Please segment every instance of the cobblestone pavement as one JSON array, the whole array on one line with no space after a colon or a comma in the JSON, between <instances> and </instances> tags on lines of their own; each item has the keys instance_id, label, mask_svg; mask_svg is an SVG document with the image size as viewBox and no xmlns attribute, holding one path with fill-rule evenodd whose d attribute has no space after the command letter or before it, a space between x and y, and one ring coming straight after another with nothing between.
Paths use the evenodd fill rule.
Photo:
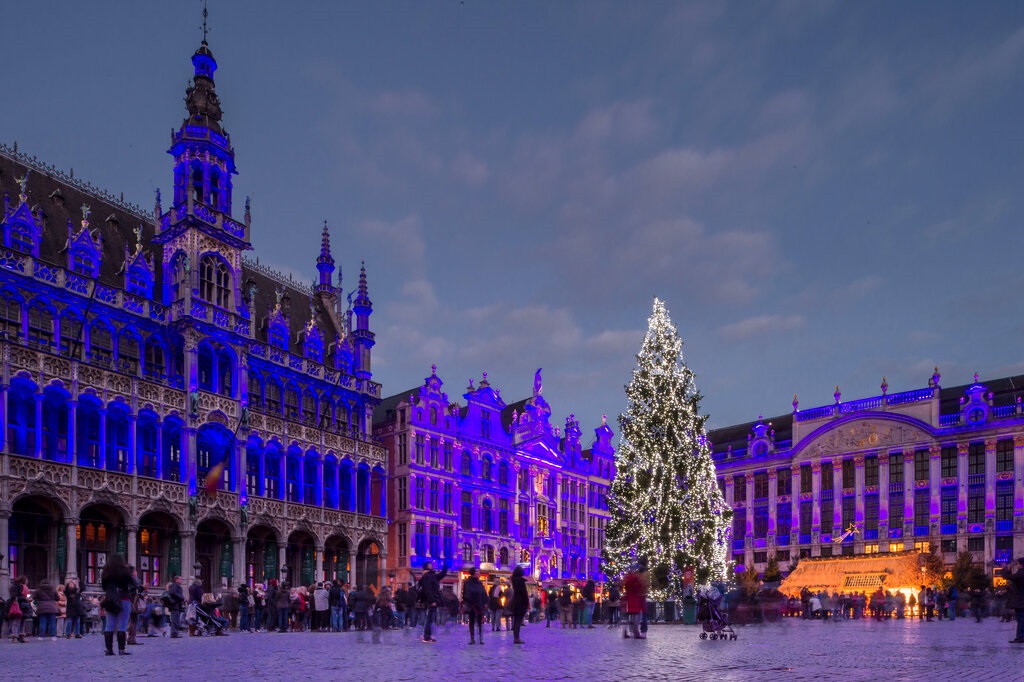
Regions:
<instances>
[{"instance_id":1,"label":"cobblestone pavement","mask_svg":"<svg viewBox=\"0 0 1024 682\"><path fill-rule=\"evenodd\" d=\"M524 646L513 645L511 633L484 633L485 645L469 647L466 627L439 628L436 644L425 644L411 631L387 631L376 642L372 633L233 634L228 638L142 639L144 646L130 647L131 657L104 657L101 637L92 635L81 640L33 641L22 646L0 641L0 660L10 679L149 679L172 680L240 679L465 680L845 680L1024 680L1024 645L1008 644L1014 625L989 619L979 625L968 619L946 622L893 621L880 623L864 620L828 624L792 619L777 624L737 627L738 641L699 640L699 627L653 625L646 641L624 640L619 629L565 630L529 624L523 631Z\"/></svg>"}]
</instances>

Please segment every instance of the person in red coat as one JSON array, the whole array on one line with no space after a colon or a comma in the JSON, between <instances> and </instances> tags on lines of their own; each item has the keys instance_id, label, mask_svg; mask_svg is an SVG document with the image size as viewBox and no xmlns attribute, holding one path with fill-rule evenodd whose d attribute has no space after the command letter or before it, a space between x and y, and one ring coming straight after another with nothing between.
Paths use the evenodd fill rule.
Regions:
<instances>
[{"instance_id":1,"label":"person in red coat","mask_svg":"<svg viewBox=\"0 0 1024 682\"><path fill-rule=\"evenodd\" d=\"M648 587L646 572L641 565L639 570L628 573L623 582L625 593L624 599L628 625L624 626L623 637L630 638L628 630L632 629L632 637L638 639L645 639L646 635L641 634L639 627L642 615L646 607L646 599Z\"/></svg>"}]
</instances>

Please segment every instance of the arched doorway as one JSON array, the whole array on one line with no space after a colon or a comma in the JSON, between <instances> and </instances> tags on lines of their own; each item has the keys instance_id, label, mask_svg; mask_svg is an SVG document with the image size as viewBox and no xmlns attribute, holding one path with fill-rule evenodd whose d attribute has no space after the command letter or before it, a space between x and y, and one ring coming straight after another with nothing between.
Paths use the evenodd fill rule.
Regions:
<instances>
[{"instance_id":1,"label":"arched doorway","mask_svg":"<svg viewBox=\"0 0 1024 682\"><path fill-rule=\"evenodd\" d=\"M246 563L245 574L247 583L251 586L257 583L266 584L268 580L278 578L279 545L276 532L270 527L263 525L255 525L248 530L246 544Z\"/></svg>"},{"instance_id":2,"label":"arched doorway","mask_svg":"<svg viewBox=\"0 0 1024 682\"><path fill-rule=\"evenodd\" d=\"M195 557L199 567L199 577L203 580L204 591L212 592L231 586L233 571L233 545L231 539L231 528L221 519L207 519L200 523L197 528L195 543Z\"/></svg>"},{"instance_id":3,"label":"arched doorway","mask_svg":"<svg viewBox=\"0 0 1024 682\"><path fill-rule=\"evenodd\" d=\"M100 503L86 506L79 515L79 525L76 533L78 550L78 575L83 586L99 586L101 573L107 561L114 553L127 558L127 531L124 524L125 517L120 510L109 504Z\"/></svg>"},{"instance_id":4,"label":"arched doorway","mask_svg":"<svg viewBox=\"0 0 1024 682\"><path fill-rule=\"evenodd\" d=\"M164 512L151 512L141 516L136 541L136 566L141 583L150 588L164 588L174 575L181 575L181 543L178 524L174 517Z\"/></svg>"},{"instance_id":5,"label":"arched doorway","mask_svg":"<svg viewBox=\"0 0 1024 682\"><path fill-rule=\"evenodd\" d=\"M19 499L14 503L9 523L9 545L6 549L9 572L12 579L22 575L27 578L29 587L34 589L43 578L54 584L65 571L66 555L66 533L64 525L58 522L63 517L60 508L53 500L40 496L32 496ZM65 554L59 555L62 548Z\"/></svg>"},{"instance_id":6,"label":"arched doorway","mask_svg":"<svg viewBox=\"0 0 1024 682\"><path fill-rule=\"evenodd\" d=\"M351 570L351 555L348 541L342 536L335 535L329 537L325 543L323 566L323 580L339 580L343 583L350 582Z\"/></svg>"},{"instance_id":7,"label":"arched doorway","mask_svg":"<svg viewBox=\"0 0 1024 682\"><path fill-rule=\"evenodd\" d=\"M308 586L316 580L315 570L316 554L316 548L314 539L311 534L305 531L299 530L294 532L289 536L286 551L286 564L288 568L287 579L292 586L304 585Z\"/></svg>"},{"instance_id":8,"label":"arched doorway","mask_svg":"<svg viewBox=\"0 0 1024 682\"><path fill-rule=\"evenodd\" d=\"M378 590L381 585L380 578L381 568L380 564L381 556L380 546L374 540L365 540L359 547L357 558L357 567L356 582L364 586L372 585Z\"/></svg>"}]
</instances>

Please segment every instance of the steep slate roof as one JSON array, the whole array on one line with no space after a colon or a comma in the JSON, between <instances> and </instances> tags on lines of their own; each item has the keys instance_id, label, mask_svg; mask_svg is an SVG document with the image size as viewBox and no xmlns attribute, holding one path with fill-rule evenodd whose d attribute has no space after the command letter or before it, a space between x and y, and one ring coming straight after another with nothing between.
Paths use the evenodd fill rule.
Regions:
<instances>
[{"instance_id":1,"label":"steep slate roof","mask_svg":"<svg viewBox=\"0 0 1024 682\"><path fill-rule=\"evenodd\" d=\"M254 339L263 343L268 343L269 329L268 319L276 304L276 291L281 289L288 298L289 350L298 355L303 355L303 334L310 319L310 303L313 303L317 312L317 322L324 344L326 358L330 347L338 338L325 302L311 291L309 285L287 280L280 276L272 277L269 270L256 265L243 263L241 282L244 294L248 295L248 282L255 283L257 288L255 306ZM344 311L339 317L343 325Z\"/></svg>"},{"instance_id":2,"label":"steep slate roof","mask_svg":"<svg viewBox=\"0 0 1024 682\"><path fill-rule=\"evenodd\" d=\"M154 233L153 215L144 213L141 208L103 197L104 192L72 178L64 172L37 161L31 162L21 154L0 146L0 193L8 196L12 212L18 206L20 189L16 180L29 171L26 191L29 207L38 206L43 216L43 228L39 251L40 260L52 265L68 267L68 258L65 250L68 240L67 222L71 221L74 234L81 230L81 206L86 203L91 209L89 230L102 236L99 282L117 288L124 288L124 277L119 272L124 264L126 244L134 254L136 228L142 224L143 253L152 253L154 268L154 295L158 301L162 287L162 246L151 243ZM63 198L63 206L50 197L57 189ZM106 220L112 215L117 219L117 226L112 229Z\"/></svg>"}]
</instances>

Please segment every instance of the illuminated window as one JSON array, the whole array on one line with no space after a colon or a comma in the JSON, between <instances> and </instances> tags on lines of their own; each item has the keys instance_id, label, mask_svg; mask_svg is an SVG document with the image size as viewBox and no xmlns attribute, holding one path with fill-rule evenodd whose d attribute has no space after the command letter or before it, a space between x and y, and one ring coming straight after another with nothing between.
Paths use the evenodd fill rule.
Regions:
<instances>
[{"instance_id":1,"label":"illuminated window","mask_svg":"<svg viewBox=\"0 0 1024 682\"><path fill-rule=\"evenodd\" d=\"M200 297L209 303L225 309L230 308L231 281L232 277L230 268L224 260L218 256L211 254L202 256L200 263Z\"/></svg>"}]
</instances>

